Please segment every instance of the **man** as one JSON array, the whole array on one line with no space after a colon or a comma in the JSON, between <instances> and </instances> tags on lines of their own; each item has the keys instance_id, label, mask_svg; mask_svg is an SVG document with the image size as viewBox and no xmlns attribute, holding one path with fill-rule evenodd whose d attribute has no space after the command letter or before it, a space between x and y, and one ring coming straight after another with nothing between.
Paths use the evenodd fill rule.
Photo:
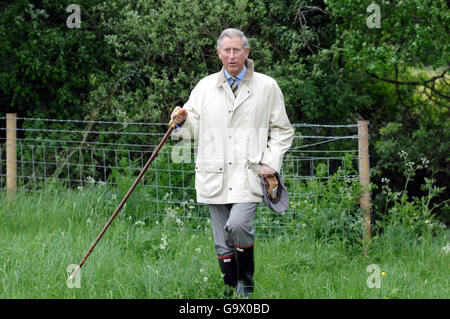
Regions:
<instances>
[{"instance_id":1,"label":"man","mask_svg":"<svg viewBox=\"0 0 450 319\"><path fill-rule=\"evenodd\" d=\"M250 50L248 40L242 32L236 29L225 29L219 37L217 43L217 53L223 65L222 71L203 78L192 91L189 99L183 108L177 106L172 113L173 124L183 128L176 130L175 135L192 136L198 140L195 169L195 184L198 202L209 204L215 247L225 284L236 289L236 296L248 297L254 289L254 239L255 231L252 223L258 204L263 201L263 192L259 176L268 177L281 170L284 155L291 145L293 138L293 129L287 117L282 93L276 81L272 78L254 71L254 62L248 58Z\"/></svg>"}]
</instances>

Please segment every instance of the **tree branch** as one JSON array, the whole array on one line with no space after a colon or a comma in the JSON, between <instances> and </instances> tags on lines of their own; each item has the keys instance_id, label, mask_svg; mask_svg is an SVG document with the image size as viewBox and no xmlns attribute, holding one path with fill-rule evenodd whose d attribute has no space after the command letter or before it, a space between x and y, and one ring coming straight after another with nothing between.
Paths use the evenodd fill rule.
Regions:
<instances>
[{"instance_id":1,"label":"tree branch","mask_svg":"<svg viewBox=\"0 0 450 319\"><path fill-rule=\"evenodd\" d=\"M386 78L382 78L375 74L368 71L365 71L368 75L378 80L383 81L389 83L401 85L411 85L415 86L420 85L424 85L428 83L433 82L439 79L444 78L445 74L450 70L450 67L447 67L441 74L433 77L428 80L422 81L400 81Z\"/></svg>"}]
</instances>

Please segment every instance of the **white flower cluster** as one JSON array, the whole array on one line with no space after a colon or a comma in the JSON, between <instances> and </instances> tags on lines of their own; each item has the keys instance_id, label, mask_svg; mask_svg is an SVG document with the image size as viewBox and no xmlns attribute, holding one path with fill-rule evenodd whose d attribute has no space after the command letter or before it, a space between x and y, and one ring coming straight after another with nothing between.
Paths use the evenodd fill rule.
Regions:
<instances>
[{"instance_id":1,"label":"white flower cluster","mask_svg":"<svg viewBox=\"0 0 450 319\"><path fill-rule=\"evenodd\" d=\"M442 248L445 254L448 254L450 251L450 243L447 243L446 246L445 246Z\"/></svg>"},{"instance_id":2,"label":"white flower cluster","mask_svg":"<svg viewBox=\"0 0 450 319\"><path fill-rule=\"evenodd\" d=\"M89 177L88 175L87 180L88 183L93 185L97 183L100 186L104 186L107 184L103 181L100 181L96 182L94 178L90 176Z\"/></svg>"},{"instance_id":3,"label":"white flower cluster","mask_svg":"<svg viewBox=\"0 0 450 319\"><path fill-rule=\"evenodd\" d=\"M422 158L421 161L422 161L422 165L426 166L425 167L429 165L429 160L425 158Z\"/></svg>"},{"instance_id":4,"label":"white flower cluster","mask_svg":"<svg viewBox=\"0 0 450 319\"><path fill-rule=\"evenodd\" d=\"M184 223L180 218L176 217L175 220L176 224L179 226L183 226L184 224Z\"/></svg>"},{"instance_id":5,"label":"white flower cluster","mask_svg":"<svg viewBox=\"0 0 450 319\"><path fill-rule=\"evenodd\" d=\"M165 250L167 248L168 244L167 240L167 236L166 234L162 234L161 241L161 242L160 246L159 246L161 250Z\"/></svg>"},{"instance_id":6,"label":"white flower cluster","mask_svg":"<svg viewBox=\"0 0 450 319\"><path fill-rule=\"evenodd\" d=\"M406 164L407 168L411 170L414 170L414 168L419 169L426 168L428 167L430 162L429 161L427 158L423 157L422 159L421 157L420 164L419 162L415 168L416 163L412 161L408 161ZM401 151L397 153L401 159L405 159L406 160L409 154L406 151L402 150Z\"/></svg>"},{"instance_id":7,"label":"white flower cluster","mask_svg":"<svg viewBox=\"0 0 450 319\"><path fill-rule=\"evenodd\" d=\"M200 268L200 273L202 274L206 274L206 271L202 268ZM203 279L204 282L207 282L208 281L208 277L206 276L204 276Z\"/></svg>"},{"instance_id":8,"label":"white flower cluster","mask_svg":"<svg viewBox=\"0 0 450 319\"><path fill-rule=\"evenodd\" d=\"M405 158L409 155L408 154L406 151L402 150L398 153L398 154L400 158Z\"/></svg>"}]
</instances>

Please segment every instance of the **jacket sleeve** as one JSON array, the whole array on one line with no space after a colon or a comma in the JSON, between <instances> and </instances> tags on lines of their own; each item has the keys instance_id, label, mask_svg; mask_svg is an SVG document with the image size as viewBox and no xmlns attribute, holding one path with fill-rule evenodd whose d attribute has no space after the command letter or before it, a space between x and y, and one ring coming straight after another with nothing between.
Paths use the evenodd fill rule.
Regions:
<instances>
[{"instance_id":1,"label":"jacket sleeve","mask_svg":"<svg viewBox=\"0 0 450 319\"><path fill-rule=\"evenodd\" d=\"M182 137L185 139L198 139L198 133L200 118L200 113L201 97L199 84L193 89L187 102L184 104L183 109L186 110L188 115L186 119L181 128L172 133L177 137Z\"/></svg>"},{"instance_id":2,"label":"jacket sleeve","mask_svg":"<svg viewBox=\"0 0 450 319\"><path fill-rule=\"evenodd\" d=\"M268 100L270 109L268 128L268 139L267 146L262 156L261 163L267 165L279 173L281 170L284 156L290 147L294 137L294 130L287 116L285 106L283 95L277 83L275 81Z\"/></svg>"}]
</instances>

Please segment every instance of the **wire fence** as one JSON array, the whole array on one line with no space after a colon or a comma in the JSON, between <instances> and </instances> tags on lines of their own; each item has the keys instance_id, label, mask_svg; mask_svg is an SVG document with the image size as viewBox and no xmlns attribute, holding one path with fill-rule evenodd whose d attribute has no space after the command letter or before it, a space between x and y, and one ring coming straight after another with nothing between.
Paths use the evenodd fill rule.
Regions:
<instances>
[{"instance_id":1,"label":"wire fence","mask_svg":"<svg viewBox=\"0 0 450 319\"><path fill-rule=\"evenodd\" d=\"M17 158L16 162L17 186L18 191L41 192L50 180L58 182L68 189L81 190L88 185L96 184L117 189L117 204L141 170L167 129L166 123L65 120L17 117L15 145ZM322 181L335 177L338 170L340 179L353 180L358 178L358 124L338 125L326 125L294 123L295 136L292 146L285 157L281 174L290 196L291 204L288 210L280 216L268 210L263 204L259 205L255 222L258 236L284 236L290 229L299 227L296 221L303 212L301 206L292 203L300 203L302 199L320 196L303 186L307 183L315 180ZM169 138L146 173L132 196L137 198L140 205L135 205L136 213L149 219L162 220L172 213L187 229L196 228L191 220L206 222L209 217L208 207L195 201L196 196L194 184L194 155L196 150L194 143L183 143L177 139ZM7 187L7 145L7 131L12 129L6 127L7 117L0 117L0 191L5 191ZM181 145L183 154L188 154L188 160L173 163L173 151ZM335 195L338 200L343 194L338 191Z\"/></svg>"}]
</instances>

